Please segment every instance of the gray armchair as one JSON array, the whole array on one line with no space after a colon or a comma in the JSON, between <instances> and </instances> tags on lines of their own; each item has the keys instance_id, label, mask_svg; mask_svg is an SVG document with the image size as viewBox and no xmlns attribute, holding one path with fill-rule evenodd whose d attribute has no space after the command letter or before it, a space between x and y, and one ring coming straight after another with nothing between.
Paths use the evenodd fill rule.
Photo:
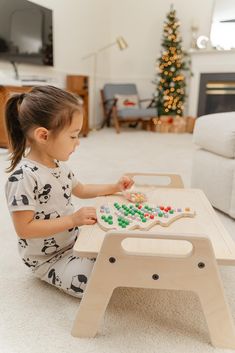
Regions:
<instances>
[{"instance_id":1,"label":"gray armchair","mask_svg":"<svg viewBox=\"0 0 235 353\"><path fill-rule=\"evenodd\" d=\"M139 97L136 85L134 84L105 84L103 89L101 91L101 97L103 105L104 115L104 120L102 124L102 129L106 124L109 126L112 119L117 133L120 133L120 125L123 123L135 123L142 122L142 124L150 124L153 118L157 116L157 111L154 99L144 99L140 100ZM141 104L143 102L150 102L146 107L142 107ZM122 101L123 104L118 104Z\"/></svg>"}]
</instances>

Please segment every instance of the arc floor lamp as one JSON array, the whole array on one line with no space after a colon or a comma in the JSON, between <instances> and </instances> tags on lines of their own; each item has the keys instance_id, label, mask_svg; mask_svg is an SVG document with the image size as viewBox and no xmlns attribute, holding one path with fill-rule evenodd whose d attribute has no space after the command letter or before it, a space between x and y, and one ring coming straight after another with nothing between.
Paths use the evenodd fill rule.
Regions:
<instances>
[{"instance_id":1,"label":"arc floor lamp","mask_svg":"<svg viewBox=\"0 0 235 353\"><path fill-rule=\"evenodd\" d=\"M119 46L117 47L121 50L124 50L128 48L128 45L125 39L121 36L118 36L115 41L102 47L96 51L90 53L83 57L82 56L82 60L85 60L92 57L94 58L93 67L93 112L93 116L95 127L96 129L96 91L97 87L96 83L97 67L97 58L100 53L114 46Z\"/></svg>"}]
</instances>

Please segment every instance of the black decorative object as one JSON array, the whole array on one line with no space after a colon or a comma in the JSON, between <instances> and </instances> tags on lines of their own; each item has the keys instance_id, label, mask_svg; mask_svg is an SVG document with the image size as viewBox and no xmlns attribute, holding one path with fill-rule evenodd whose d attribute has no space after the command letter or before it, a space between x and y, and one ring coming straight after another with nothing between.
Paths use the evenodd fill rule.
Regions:
<instances>
[{"instance_id":1,"label":"black decorative object","mask_svg":"<svg viewBox=\"0 0 235 353\"><path fill-rule=\"evenodd\" d=\"M3 53L8 51L8 47L7 43L4 39L0 37L0 52Z\"/></svg>"},{"instance_id":2,"label":"black decorative object","mask_svg":"<svg viewBox=\"0 0 235 353\"><path fill-rule=\"evenodd\" d=\"M52 26L50 26L50 33L48 35L48 43L44 46L43 51L43 61L44 65L53 65L53 41Z\"/></svg>"}]
</instances>

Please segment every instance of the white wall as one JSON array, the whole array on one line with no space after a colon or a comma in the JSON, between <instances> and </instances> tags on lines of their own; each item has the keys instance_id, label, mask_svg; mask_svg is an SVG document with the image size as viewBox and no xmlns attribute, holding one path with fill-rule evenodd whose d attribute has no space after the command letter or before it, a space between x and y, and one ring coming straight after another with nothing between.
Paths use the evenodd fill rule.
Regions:
<instances>
[{"instance_id":1,"label":"white wall","mask_svg":"<svg viewBox=\"0 0 235 353\"><path fill-rule=\"evenodd\" d=\"M115 15L111 25L111 32L113 36L120 32L125 36L131 47L127 51L119 53L112 51L110 58L111 66L111 74L110 76L113 81L133 81L137 83L141 96L146 97L150 97L155 88L152 81L155 76L156 59L159 58L161 47L161 42L163 30L163 24L169 11L172 2L176 10L177 16L181 24L181 31L184 49L189 49L191 38L191 24L197 25L199 29L198 35L203 34L209 36L210 28L210 19L212 14L213 0L199 0L195 1L185 0L127 0L119 0L118 2L112 1L112 11Z\"/></svg>"},{"instance_id":2,"label":"white wall","mask_svg":"<svg viewBox=\"0 0 235 353\"><path fill-rule=\"evenodd\" d=\"M109 43L113 42L118 35L123 35L130 47L124 51L120 51L115 46L99 54L97 66L97 98L99 94L98 90L106 82L133 82L137 83L141 96L145 98L151 96L155 87L151 82L155 75L155 63L160 54L163 23L173 1L181 26L184 47L188 50L190 43L190 27L192 23L197 24L199 28L198 34L210 35L210 21L213 5L213 0L199 0L195 1L183 0L68 0L33 0L33 2L54 9L54 46L55 64L54 68L38 67L19 64L20 74L35 74L47 76L59 76L67 74L86 74L93 76L93 58L82 61L83 56L100 48ZM0 62L0 70L13 74L10 64ZM96 103L97 115L96 121L101 121L102 117L98 99ZM90 124L94 124L94 117L90 115ZM91 79L91 103L93 89Z\"/></svg>"}]
</instances>

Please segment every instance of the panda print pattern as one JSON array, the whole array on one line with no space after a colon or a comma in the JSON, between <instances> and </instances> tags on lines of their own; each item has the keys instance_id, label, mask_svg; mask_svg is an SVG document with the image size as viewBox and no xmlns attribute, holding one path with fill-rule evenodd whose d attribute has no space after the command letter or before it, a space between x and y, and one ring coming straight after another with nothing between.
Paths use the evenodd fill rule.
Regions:
<instances>
[{"instance_id":1,"label":"panda print pattern","mask_svg":"<svg viewBox=\"0 0 235 353\"><path fill-rule=\"evenodd\" d=\"M56 243L55 239L53 238L46 238L48 239L44 239L44 245L41 251L47 255L51 254L55 254L57 250L59 247Z\"/></svg>"},{"instance_id":2,"label":"panda print pattern","mask_svg":"<svg viewBox=\"0 0 235 353\"><path fill-rule=\"evenodd\" d=\"M19 239L18 243L20 247L25 248L26 248L27 244L28 246L26 239Z\"/></svg>"},{"instance_id":3,"label":"panda print pattern","mask_svg":"<svg viewBox=\"0 0 235 353\"><path fill-rule=\"evenodd\" d=\"M47 214L46 215L44 211L40 212L36 212L34 218L37 219L45 219L43 220L53 218L58 218L60 217L58 213L57 211L56 213L56 211L52 213Z\"/></svg>"},{"instance_id":4,"label":"panda print pattern","mask_svg":"<svg viewBox=\"0 0 235 353\"><path fill-rule=\"evenodd\" d=\"M64 195L63 193L64 197L67 199L67 203L68 205L71 201L71 193L69 185L68 184L64 186L62 186L62 191L63 189Z\"/></svg>"},{"instance_id":5,"label":"panda print pattern","mask_svg":"<svg viewBox=\"0 0 235 353\"><path fill-rule=\"evenodd\" d=\"M56 168L49 168L39 163L24 158L10 176L7 181L5 189L9 212L29 210L34 211L34 220L46 220L53 219L68 215L74 212L73 206L71 202L72 189L78 182L71 170L63 163L57 161ZM71 295L81 298L94 265L94 259L80 258L73 255L73 247L79 233L78 226L59 233L53 234L46 237L24 239L19 237L18 242L18 250L24 264L31 270L34 275L50 284Z\"/></svg>"},{"instance_id":6,"label":"panda print pattern","mask_svg":"<svg viewBox=\"0 0 235 353\"><path fill-rule=\"evenodd\" d=\"M44 185L39 191L38 189L38 199L40 204L47 203L49 200L51 196L50 197L50 193L52 186L49 184Z\"/></svg>"},{"instance_id":7,"label":"panda print pattern","mask_svg":"<svg viewBox=\"0 0 235 353\"><path fill-rule=\"evenodd\" d=\"M23 205L28 205L29 203L28 199L26 195L20 195L18 199L17 200L15 196L14 195L12 202L12 206L18 206L22 204Z\"/></svg>"},{"instance_id":8,"label":"panda print pattern","mask_svg":"<svg viewBox=\"0 0 235 353\"><path fill-rule=\"evenodd\" d=\"M28 258L24 259L23 258L23 262L25 263L25 265L31 268L34 268L38 265L38 261L34 260L31 260Z\"/></svg>"},{"instance_id":9,"label":"panda print pattern","mask_svg":"<svg viewBox=\"0 0 235 353\"><path fill-rule=\"evenodd\" d=\"M80 258L72 255L71 251L69 251L62 256L60 260L53 264L50 269L42 278L45 281L55 286L61 290L75 297L82 298L85 289L93 267L95 259Z\"/></svg>"}]
</instances>

